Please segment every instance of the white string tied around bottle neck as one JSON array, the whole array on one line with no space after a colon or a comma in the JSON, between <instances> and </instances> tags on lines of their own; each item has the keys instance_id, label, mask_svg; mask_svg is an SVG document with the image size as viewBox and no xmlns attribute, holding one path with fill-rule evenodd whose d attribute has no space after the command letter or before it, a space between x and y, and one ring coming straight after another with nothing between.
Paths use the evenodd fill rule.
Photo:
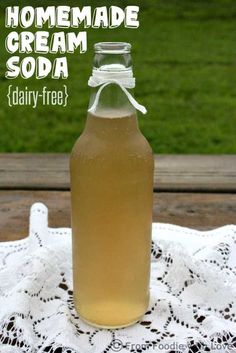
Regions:
<instances>
[{"instance_id":1,"label":"white string tied around bottle neck","mask_svg":"<svg viewBox=\"0 0 236 353\"><path fill-rule=\"evenodd\" d=\"M132 70L120 71L117 72L113 71L105 71L94 69L92 75L87 82L90 87L99 87L92 105L88 110L89 112L94 113L97 107L101 93L104 88L110 84L117 84L125 94L132 105L136 109L140 111L141 113L146 114L147 112L146 108L142 105L137 102L137 101L128 90L135 87L135 80Z\"/></svg>"}]
</instances>

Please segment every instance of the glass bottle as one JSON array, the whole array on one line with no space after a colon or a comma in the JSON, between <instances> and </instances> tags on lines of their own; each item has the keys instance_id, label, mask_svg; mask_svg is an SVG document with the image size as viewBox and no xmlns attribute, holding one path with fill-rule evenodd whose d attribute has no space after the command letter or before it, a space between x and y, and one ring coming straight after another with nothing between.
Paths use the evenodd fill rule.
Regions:
<instances>
[{"instance_id":1,"label":"glass bottle","mask_svg":"<svg viewBox=\"0 0 236 353\"><path fill-rule=\"evenodd\" d=\"M138 126L136 110L133 104L130 89L122 89L127 82L132 82L131 45L127 43L96 43L95 48L93 75L99 78L97 85L92 91L85 129L74 145L70 161L71 184L72 226L73 250L73 277L75 306L81 318L95 327L116 328L128 326L140 319L147 309L149 301L150 256L151 242L153 182L153 157L151 149L147 141L140 131ZM107 84L101 89L104 79ZM114 77L116 82L111 82Z\"/></svg>"}]
</instances>

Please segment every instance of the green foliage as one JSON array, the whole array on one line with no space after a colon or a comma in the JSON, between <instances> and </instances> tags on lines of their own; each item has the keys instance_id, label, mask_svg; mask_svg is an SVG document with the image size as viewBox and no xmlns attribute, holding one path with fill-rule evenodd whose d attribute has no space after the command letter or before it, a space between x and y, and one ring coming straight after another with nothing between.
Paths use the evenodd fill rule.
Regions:
<instances>
[{"instance_id":1,"label":"green foliage","mask_svg":"<svg viewBox=\"0 0 236 353\"><path fill-rule=\"evenodd\" d=\"M69 79L65 82L50 79L38 80L24 80L20 78L13 81L6 80L4 76L6 60L9 56L2 40L0 63L1 79L0 92L1 98L0 115L0 152L61 152L70 151L74 142L83 129L89 96L87 81L91 71L93 51L93 44L98 41L127 41L133 44L134 71L137 79L136 98L148 108L148 115L139 118L141 129L151 144L155 153L236 153L236 87L235 82L236 60L236 4L235 0L171 0L115 1L116 5L124 6L135 3L140 5L140 28L135 30L122 28L116 29L88 29L88 51L84 54L68 55L69 69ZM8 107L6 98L7 88L10 83L23 87L27 86L31 89L40 89L44 87L59 89L66 82L69 92L69 99L67 108L53 107L39 107L35 109L28 107ZM12 1L5 1L0 4L1 13L0 24L2 37L6 36L10 29L4 28L4 7L16 3ZM44 0L34 2L34 6L64 5L65 1L60 0L55 3ZM92 6L114 5L114 2L93 0ZM29 0L18 1L19 6L32 5ZM78 1L67 1L65 5L78 6ZM88 5L87 1L80 1L79 6Z\"/></svg>"}]
</instances>

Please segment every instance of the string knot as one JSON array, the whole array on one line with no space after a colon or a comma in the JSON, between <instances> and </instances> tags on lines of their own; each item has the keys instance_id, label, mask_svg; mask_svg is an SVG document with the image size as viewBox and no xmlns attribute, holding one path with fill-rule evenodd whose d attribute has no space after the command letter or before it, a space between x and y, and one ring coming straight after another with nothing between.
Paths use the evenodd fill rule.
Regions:
<instances>
[{"instance_id":1,"label":"string knot","mask_svg":"<svg viewBox=\"0 0 236 353\"><path fill-rule=\"evenodd\" d=\"M94 113L97 107L102 90L109 84L117 84L125 94L132 105L136 109L140 111L141 113L146 114L147 111L145 107L137 102L137 101L128 90L135 87L135 79L133 76L132 70L120 71L114 72L116 71L103 71L95 69L92 75L87 82L90 87L99 87L92 105L88 111Z\"/></svg>"}]
</instances>

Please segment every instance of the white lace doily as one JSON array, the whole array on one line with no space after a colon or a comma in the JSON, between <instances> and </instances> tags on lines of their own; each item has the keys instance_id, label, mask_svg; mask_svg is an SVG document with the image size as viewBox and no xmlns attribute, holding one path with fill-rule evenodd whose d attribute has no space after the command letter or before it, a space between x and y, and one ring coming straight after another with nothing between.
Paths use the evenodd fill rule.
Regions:
<instances>
[{"instance_id":1,"label":"white lace doily","mask_svg":"<svg viewBox=\"0 0 236 353\"><path fill-rule=\"evenodd\" d=\"M26 352L35 353L49 352L54 353L105 353L119 352L123 353L134 352L235 352L236 336L236 226L230 225L212 231L202 232L167 224L153 224L152 270L150 287L151 297L149 308L141 321L130 327L116 330L96 329L81 321L74 309L72 293L71 238L71 230L67 228L53 229L47 226L48 210L42 203L32 205L30 219L30 236L23 240L0 243L0 353Z\"/></svg>"}]
</instances>

